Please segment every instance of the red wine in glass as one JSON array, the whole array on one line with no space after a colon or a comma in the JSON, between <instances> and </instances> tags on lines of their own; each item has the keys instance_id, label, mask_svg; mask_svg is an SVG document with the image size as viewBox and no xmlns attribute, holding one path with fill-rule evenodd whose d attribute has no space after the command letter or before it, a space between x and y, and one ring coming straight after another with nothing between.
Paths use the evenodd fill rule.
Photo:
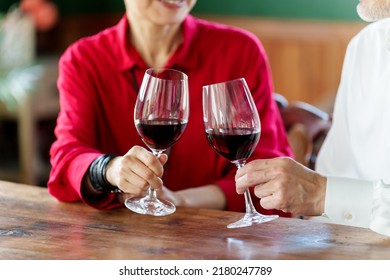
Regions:
<instances>
[{"instance_id":1,"label":"red wine in glass","mask_svg":"<svg viewBox=\"0 0 390 280\"><path fill-rule=\"evenodd\" d=\"M244 78L240 78L225 82L209 85L203 87L203 114L206 136L209 143L214 150L220 155L240 168L245 165L246 161L251 155L260 140L261 128L260 119L255 105L252 96ZM235 228L249 226L273 220L279 217L278 215L263 215L257 212L253 205L248 188L244 194L246 206L246 212L243 218L226 226L229 228Z\"/></svg>"},{"instance_id":2,"label":"red wine in glass","mask_svg":"<svg viewBox=\"0 0 390 280\"><path fill-rule=\"evenodd\" d=\"M134 110L134 123L138 133L143 141L155 156L159 156L178 141L184 132L188 122L189 112L188 79L187 75L182 72L173 69L155 68L146 70L137 98ZM125 201L125 206L136 213L157 216L163 216L171 214L175 212L176 208L172 202L157 198L156 191L150 186L147 196L130 198Z\"/></svg>"},{"instance_id":3,"label":"red wine in glass","mask_svg":"<svg viewBox=\"0 0 390 280\"><path fill-rule=\"evenodd\" d=\"M150 149L159 150L166 150L179 140L184 131L186 127L187 123L180 120L168 119L157 119L153 120L140 121L136 123L136 128L138 132L142 139L145 143Z\"/></svg>"},{"instance_id":4,"label":"red wine in glass","mask_svg":"<svg viewBox=\"0 0 390 280\"><path fill-rule=\"evenodd\" d=\"M213 148L216 152L228 160L232 162L239 160L246 160L252 153L256 146L258 142L260 137L260 133L258 130L250 128L233 128L228 130L206 130L206 135L209 143Z\"/></svg>"}]
</instances>

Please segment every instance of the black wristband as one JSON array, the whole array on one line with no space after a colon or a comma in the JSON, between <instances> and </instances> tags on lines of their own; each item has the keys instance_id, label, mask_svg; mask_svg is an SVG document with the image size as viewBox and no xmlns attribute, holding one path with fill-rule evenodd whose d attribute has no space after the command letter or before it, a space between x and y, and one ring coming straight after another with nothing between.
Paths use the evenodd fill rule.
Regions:
<instances>
[{"instance_id":1,"label":"black wristband","mask_svg":"<svg viewBox=\"0 0 390 280\"><path fill-rule=\"evenodd\" d=\"M99 157L95 160L92 163L89 168L89 178L92 185L95 190L99 192L106 193L122 193L122 192L118 187L111 185L108 181L106 177L106 169L109 162L112 159L117 156L113 154L106 154Z\"/></svg>"}]
</instances>

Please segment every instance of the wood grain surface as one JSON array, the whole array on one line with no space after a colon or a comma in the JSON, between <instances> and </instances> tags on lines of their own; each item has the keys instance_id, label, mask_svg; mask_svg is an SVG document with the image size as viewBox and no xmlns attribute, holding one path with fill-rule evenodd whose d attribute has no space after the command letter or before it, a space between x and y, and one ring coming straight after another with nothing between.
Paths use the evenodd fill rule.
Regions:
<instances>
[{"instance_id":1,"label":"wood grain surface","mask_svg":"<svg viewBox=\"0 0 390 280\"><path fill-rule=\"evenodd\" d=\"M85 259L108 260L128 259L147 260L159 259L170 260L223 260L246 259L360 259L390 259L390 239L366 229L288 218L282 218L266 223L250 227L235 229L227 229L225 225L242 217L243 213L239 213L204 209L178 208L174 214L164 217L155 217L136 214L124 208L107 211L100 211L81 203L63 203L50 196L45 188L0 181L0 259L77 260Z\"/></svg>"}]
</instances>

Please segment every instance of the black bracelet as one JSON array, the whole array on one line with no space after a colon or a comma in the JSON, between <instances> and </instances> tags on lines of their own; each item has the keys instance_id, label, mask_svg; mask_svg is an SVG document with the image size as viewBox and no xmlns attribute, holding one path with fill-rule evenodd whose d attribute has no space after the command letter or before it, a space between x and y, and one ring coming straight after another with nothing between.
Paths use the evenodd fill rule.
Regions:
<instances>
[{"instance_id":1,"label":"black bracelet","mask_svg":"<svg viewBox=\"0 0 390 280\"><path fill-rule=\"evenodd\" d=\"M92 185L95 190L99 192L106 193L122 193L122 191L116 186L111 185L108 181L106 177L107 166L110 160L117 156L113 154L106 154L99 157L95 160L92 163L89 168L89 178Z\"/></svg>"}]
</instances>

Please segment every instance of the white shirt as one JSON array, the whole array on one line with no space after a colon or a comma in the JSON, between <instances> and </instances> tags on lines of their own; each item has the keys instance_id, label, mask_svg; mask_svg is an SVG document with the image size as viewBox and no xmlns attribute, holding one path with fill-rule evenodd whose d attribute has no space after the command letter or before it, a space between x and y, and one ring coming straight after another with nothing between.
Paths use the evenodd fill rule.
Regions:
<instances>
[{"instance_id":1,"label":"white shirt","mask_svg":"<svg viewBox=\"0 0 390 280\"><path fill-rule=\"evenodd\" d=\"M344 62L340 85L336 99L332 126L318 156L316 169L319 173L328 176L325 203L325 214L332 221L337 223L370 228L375 231L383 234L390 235L390 19L385 19L369 25L353 38L348 46Z\"/></svg>"}]
</instances>

